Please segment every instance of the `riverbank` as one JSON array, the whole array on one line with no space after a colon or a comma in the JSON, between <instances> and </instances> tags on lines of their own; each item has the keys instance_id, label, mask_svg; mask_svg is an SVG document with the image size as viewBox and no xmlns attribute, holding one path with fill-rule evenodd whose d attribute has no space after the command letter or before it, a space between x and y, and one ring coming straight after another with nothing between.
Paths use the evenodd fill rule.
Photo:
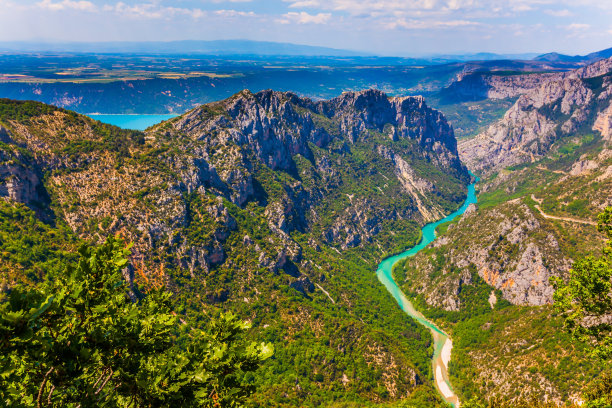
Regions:
<instances>
[{"instance_id":1,"label":"riverbank","mask_svg":"<svg viewBox=\"0 0 612 408\"><path fill-rule=\"evenodd\" d=\"M378 279L395 299L402 310L411 317L431 331L434 342L434 352L432 360L432 367L435 385L443 399L454 407L459 408L460 404L459 398L453 390L448 374L448 366L451 359L452 341L448 335L416 309L399 287L393 278L392 271L395 264L402 259L413 256L426 247L436 239L435 229L441 224L451 221L465 212L470 204L477 202L475 190L475 183L468 185L468 195L460 209L439 221L428 224L422 228L422 238L419 244L398 255L387 258L380 263L377 270Z\"/></svg>"}]
</instances>

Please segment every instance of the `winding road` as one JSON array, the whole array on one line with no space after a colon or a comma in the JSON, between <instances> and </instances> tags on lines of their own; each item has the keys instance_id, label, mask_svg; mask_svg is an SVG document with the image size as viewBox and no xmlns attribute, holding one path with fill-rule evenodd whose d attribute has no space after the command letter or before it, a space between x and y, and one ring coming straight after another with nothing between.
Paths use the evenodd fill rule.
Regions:
<instances>
[{"instance_id":1,"label":"winding road","mask_svg":"<svg viewBox=\"0 0 612 408\"><path fill-rule=\"evenodd\" d=\"M436 227L451 220L464 213L470 204L477 202L474 183L468 186L468 196L460 209L441 220L427 225L422 228L422 238L419 244L398 255L387 258L378 265L377 275L379 280L396 300L403 311L431 331L434 342L434 352L432 360L432 367L434 375L435 386L445 401L449 403L456 408L460 406L459 398L453 390L448 375L448 366L451 357L452 341L448 335L416 309L401 290L394 280L392 274L393 267L398 261L416 254L436 239L435 231Z\"/></svg>"},{"instance_id":2,"label":"winding road","mask_svg":"<svg viewBox=\"0 0 612 408\"><path fill-rule=\"evenodd\" d=\"M532 200L539 203L535 205L535 207L540 213L544 218L564 221L577 223L597 226L597 223L592 221L578 219L566 217L562 217L554 216L544 213L540 206L540 205L543 201L538 199L532 194L531 196Z\"/></svg>"}]
</instances>

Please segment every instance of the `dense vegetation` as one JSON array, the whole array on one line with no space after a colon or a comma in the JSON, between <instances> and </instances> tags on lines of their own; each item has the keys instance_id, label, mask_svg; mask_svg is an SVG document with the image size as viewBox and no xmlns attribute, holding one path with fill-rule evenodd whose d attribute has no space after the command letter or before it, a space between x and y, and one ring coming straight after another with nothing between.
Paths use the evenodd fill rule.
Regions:
<instances>
[{"instance_id":1,"label":"dense vegetation","mask_svg":"<svg viewBox=\"0 0 612 408\"><path fill-rule=\"evenodd\" d=\"M252 341L277 344L275 355L264 362L257 375L244 373L244 382L257 388L245 404L253 406L319 406L345 403L360 406L406 400L415 407L428 407L440 402L431 380L431 337L427 331L407 317L380 286L373 271L385 252L396 252L419 240L419 226L409 211L414 206L396 179L391 161L374 155L377 144L393 147L390 138L374 131L366 140L351 144L337 140L325 149L311 144L312 158L294 155L295 169L277 172L231 143L219 144L212 151L218 172L249 172L255 191L244 204L237 205L226 192L207 184L198 189L186 188L193 152L200 146L183 135L170 134L168 125L145 133L124 131L60 109L42 107L36 103L1 100L0 124L12 135L2 147L6 160L0 163L1 170L41 184L29 194L48 193L40 206L19 204L9 199L0 200L0 238L6 251L0 252L0 269L12 271L9 276L2 276L4 295L20 282L42 288L76 261L76 249L82 242L97 243L116 232L134 244L130 257L136 288L146 293L165 285L174 312L193 327L206 328L211 316L230 311L253 324L250 333ZM381 216L378 211L403 212L404 219L392 222L382 218L380 231L367 242L345 249L323 237L354 202L372 218ZM429 198L445 211L454 209L465 193L461 180L447 178L411 141L400 141L394 146L414 167L415 173L435 179L439 193ZM270 213L307 197L305 190L319 188L313 212L301 213L296 209L286 215L286 222L296 226L285 235L270 220ZM334 177L324 178L313 161L328 160ZM165 228L169 233L151 244L151 235ZM218 259L206 265L200 259L216 251ZM227 159L238 153L247 159L239 165ZM211 110L211 115L226 115L220 110ZM291 252L300 250L300 258L292 257Z\"/></svg>"},{"instance_id":2,"label":"dense vegetation","mask_svg":"<svg viewBox=\"0 0 612 408\"><path fill-rule=\"evenodd\" d=\"M555 309L564 316L564 326L579 341L593 344L593 355L605 360L612 358L612 326L608 320L612 312L612 207L608 207L599 217L598 230L605 234L608 240L603 249L603 253L600 257L589 256L578 260L573 266L567 283L562 279L557 277L551 278L556 290L555 295Z\"/></svg>"},{"instance_id":3,"label":"dense vegetation","mask_svg":"<svg viewBox=\"0 0 612 408\"><path fill-rule=\"evenodd\" d=\"M15 407L43 406L154 407L163 406L238 407L253 391L253 387L245 381L244 373L255 371L261 363L272 354L271 346L263 343L259 345L244 339L243 332L250 326L230 314L210 319L203 329L196 328L172 311L171 295L162 288L150 290L145 294L136 293L123 275L129 268L129 249L122 240L110 238L99 248L83 246L79 249L79 258L75 265L71 263L63 273L48 274L46 281L35 288L20 286L12 288L5 302L0 305L0 395L3 405Z\"/></svg>"},{"instance_id":4,"label":"dense vegetation","mask_svg":"<svg viewBox=\"0 0 612 408\"><path fill-rule=\"evenodd\" d=\"M76 240L68 229L64 226L54 228L40 221L34 212L23 204L9 203L0 199L0 241L3 276L0 276L0 287L3 291L17 282L40 282L47 273L59 273L65 268L64 261L75 258L73 252L76 248Z\"/></svg>"}]
</instances>

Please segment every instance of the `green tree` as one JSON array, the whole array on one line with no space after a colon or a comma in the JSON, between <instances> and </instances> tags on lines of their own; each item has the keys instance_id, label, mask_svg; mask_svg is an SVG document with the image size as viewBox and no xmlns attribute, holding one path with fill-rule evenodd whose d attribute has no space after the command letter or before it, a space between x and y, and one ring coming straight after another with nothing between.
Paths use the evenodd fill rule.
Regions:
<instances>
[{"instance_id":1,"label":"green tree","mask_svg":"<svg viewBox=\"0 0 612 408\"><path fill-rule=\"evenodd\" d=\"M242 380L244 373L253 371L273 353L270 345L248 342L243 335L249 326L229 313L210 320L204 329L194 327L174 313L171 306L171 295L162 289L154 290L137 300L125 281L122 273L128 265L129 250L121 239L109 238L104 245L97 248L80 247L78 264L34 289L23 287L14 288L0 307L0 405L15 407L51 406L74 407L238 407L254 390Z\"/></svg>"},{"instance_id":2,"label":"green tree","mask_svg":"<svg viewBox=\"0 0 612 408\"><path fill-rule=\"evenodd\" d=\"M593 354L602 359L609 359L612 355L612 322L610 318L612 314L612 207L608 207L599 217L598 229L606 235L608 239L603 250L603 254L599 257L590 256L577 260L570 271L570 277L567 283L557 276L550 279L555 289L554 298L555 311L564 316L564 325L576 339L593 344Z\"/></svg>"},{"instance_id":3,"label":"green tree","mask_svg":"<svg viewBox=\"0 0 612 408\"><path fill-rule=\"evenodd\" d=\"M577 260L570 271L569 281L565 283L561 278L555 277L551 278L551 282L555 288L554 299L554 309L564 317L564 327L578 340L593 345L592 354L603 361L609 360L612 356L612 207L608 207L599 217L598 230L606 235L607 239L601 257L590 256ZM585 406L589 408L612 408L612 375L604 372L599 380L589 386L585 393L584 397L587 402Z\"/></svg>"}]
</instances>

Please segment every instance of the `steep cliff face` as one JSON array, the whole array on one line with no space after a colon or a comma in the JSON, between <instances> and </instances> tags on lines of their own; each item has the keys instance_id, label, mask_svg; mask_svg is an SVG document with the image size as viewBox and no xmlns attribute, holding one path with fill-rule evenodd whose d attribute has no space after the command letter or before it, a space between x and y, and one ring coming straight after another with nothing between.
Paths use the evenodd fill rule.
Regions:
<instances>
[{"instance_id":1,"label":"steep cliff face","mask_svg":"<svg viewBox=\"0 0 612 408\"><path fill-rule=\"evenodd\" d=\"M259 159L273 170L290 171L294 169L293 156L298 154L312 160L313 155L308 144L313 143L316 147L326 148L336 138L352 144L368 141L381 133L394 141L405 139L415 140L424 150L425 154L438 165L448 171L456 171L462 168L456 153L456 140L450 127L441 113L428 107L422 97L390 98L380 91L370 90L357 93L347 92L332 100L315 102L289 93L266 91L255 94L244 91L227 100L197 108L172 123L175 130L192 138L209 143L225 143L230 141L239 146L248 145Z\"/></svg>"},{"instance_id":2,"label":"steep cliff face","mask_svg":"<svg viewBox=\"0 0 612 408\"><path fill-rule=\"evenodd\" d=\"M240 207L253 200L265 204L269 226L284 237L293 231L317 230L326 242L344 249L372 243L372 239L383 230L383 222L413 220L421 223L435 219L449 208L449 203L459 201L440 174L463 183L468 181L467 172L459 160L453 131L440 112L429 108L420 97L388 98L384 93L372 90L358 93L346 93L332 100L315 102L287 93L267 91L256 94L245 91L225 101L200 107L178 119L152 130L149 137L161 133L167 138L184 140L182 169L192 175L186 185L188 192L203 187L223 196ZM261 192L261 179L267 171L262 165L273 171L280 171L293 179L275 198ZM357 174L382 181L365 180L364 185L375 192L375 196L354 190ZM326 207L338 207L338 202L343 202L328 218ZM393 203L393 198L408 204L401 207Z\"/></svg>"},{"instance_id":3,"label":"steep cliff face","mask_svg":"<svg viewBox=\"0 0 612 408\"><path fill-rule=\"evenodd\" d=\"M521 96L512 108L505 114L504 118L476 137L462 142L459 148L462 158L469 168L486 175L510 166L534 161L545 156L554 146L555 142L566 137L575 135L580 130L587 131L604 125L607 109L610 104L612 94L611 85L612 58L565 74L558 74L551 79L546 80L535 89ZM604 118L597 122L598 115Z\"/></svg>"},{"instance_id":4,"label":"steep cliff face","mask_svg":"<svg viewBox=\"0 0 612 408\"><path fill-rule=\"evenodd\" d=\"M27 159L17 152L13 152L8 149L0 149L0 197L5 197L17 202L25 203L31 206L38 205L43 205L44 198L41 195L41 189L45 188L41 185L40 174Z\"/></svg>"},{"instance_id":5,"label":"steep cliff face","mask_svg":"<svg viewBox=\"0 0 612 408\"><path fill-rule=\"evenodd\" d=\"M544 219L517 199L492 209L468 211L458 223L452 226L444 237L432 244L432 250L406 262L406 286L423 295L430 305L448 310L458 311L463 307L459 298L459 294L465 285L472 285L474 277L472 273L476 272L485 283L501 292L504 298L514 304L539 306L552 303L553 288L549 284L550 276L568 273L572 260L563 253L559 245L560 238L553 232L543 227ZM440 262L442 256L444 261Z\"/></svg>"},{"instance_id":6,"label":"steep cliff face","mask_svg":"<svg viewBox=\"0 0 612 408\"><path fill-rule=\"evenodd\" d=\"M514 98L532 92L547 82L564 80L573 78L578 79L590 78L604 75L612 71L612 62L608 59L604 59L574 70L563 72L539 72L517 71L513 72L477 71L467 70L457 75L454 81L447 87L440 91L440 96L448 102L478 101L484 99L499 99Z\"/></svg>"},{"instance_id":7,"label":"steep cliff face","mask_svg":"<svg viewBox=\"0 0 612 408\"><path fill-rule=\"evenodd\" d=\"M612 102L607 108L598 113L597 118L593 126L593 130L601 133L601 134L607 142L612 142Z\"/></svg>"},{"instance_id":8,"label":"steep cliff face","mask_svg":"<svg viewBox=\"0 0 612 408\"><path fill-rule=\"evenodd\" d=\"M503 75L492 72L477 72L475 73L468 73L458 76L457 80L441 91L440 94L446 101L451 102L476 101L484 99L501 99L518 97L540 86L543 82L560 77L561 75L557 73L519 73L511 75Z\"/></svg>"}]
</instances>

